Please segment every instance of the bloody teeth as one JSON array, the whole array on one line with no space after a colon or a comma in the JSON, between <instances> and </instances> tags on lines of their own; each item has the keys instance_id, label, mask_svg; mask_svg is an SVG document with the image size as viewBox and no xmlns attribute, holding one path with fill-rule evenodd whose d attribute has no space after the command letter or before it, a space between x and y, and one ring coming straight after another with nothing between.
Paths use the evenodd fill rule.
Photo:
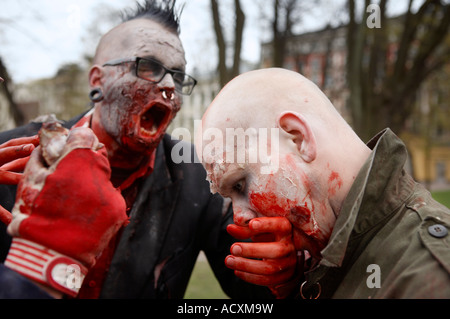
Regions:
<instances>
[{"instance_id":1,"label":"bloody teeth","mask_svg":"<svg viewBox=\"0 0 450 319\"><path fill-rule=\"evenodd\" d=\"M158 127L155 125L153 125L150 131L145 129L146 128L141 127L140 129L140 133L143 135L148 136L152 136L156 134L158 130Z\"/></svg>"}]
</instances>

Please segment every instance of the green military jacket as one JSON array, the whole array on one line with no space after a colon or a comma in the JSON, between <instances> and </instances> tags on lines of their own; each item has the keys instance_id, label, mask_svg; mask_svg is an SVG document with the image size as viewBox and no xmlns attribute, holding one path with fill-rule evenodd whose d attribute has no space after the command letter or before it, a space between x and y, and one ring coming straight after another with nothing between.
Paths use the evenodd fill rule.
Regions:
<instances>
[{"instance_id":1,"label":"green military jacket","mask_svg":"<svg viewBox=\"0 0 450 319\"><path fill-rule=\"evenodd\" d=\"M321 261L306 274L306 281L302 288L303 297L338 298L450 298L450 210L432 199L430 193L403 170L407 157L406 147L398 137L390 130L386 129L369 142L368 146L373 150L371 155L359 173L344 203L328 244L323 251Z\"/></svg>"}]
</instances>

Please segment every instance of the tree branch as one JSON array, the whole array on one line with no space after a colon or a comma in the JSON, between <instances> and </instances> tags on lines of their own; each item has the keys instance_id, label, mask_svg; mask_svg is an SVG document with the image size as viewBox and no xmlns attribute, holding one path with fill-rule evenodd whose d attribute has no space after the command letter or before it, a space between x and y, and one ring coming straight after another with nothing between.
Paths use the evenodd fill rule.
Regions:
<instances>
[{"instance_id":1,"label":"tree branch","mask_svg":"<svg viewBox=\"0 0 450 319\"><path fill-rule=\"evenodd\" d=\"M435 0L426 0L419 9L417 13L413 14L411 10L412 8L412 2L415 0L410 0L408 7L408 10L405 16L405 22L403 28L403 32L398 48L397 53L397 57L394 68L393 79L396 81L404 78L406 74L406 70L405 66L408 58L408 54L414 41L419 26L423 18L429 7Z\"/></svg>"},{"instance_id":2,"label":"tree branch","mask_svg":"<svg viewBox=\"0 0 450 319\"><path fill-rule=\"evenodd\" d=\"M241 5L240 0L235 0L235 30L234 53L234 59L232 72L231 77L238 75L240 71L241 53L243 36L243 32L245 24L245 15L242 9Z\"/></svg>"}]
</instances>

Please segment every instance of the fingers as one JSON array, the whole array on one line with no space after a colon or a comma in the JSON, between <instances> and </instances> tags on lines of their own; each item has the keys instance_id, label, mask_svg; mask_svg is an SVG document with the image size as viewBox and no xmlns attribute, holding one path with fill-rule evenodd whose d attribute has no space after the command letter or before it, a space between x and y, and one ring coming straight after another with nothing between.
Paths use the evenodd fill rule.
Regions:
<instances>
[{"instance_id":1,"label":"fingers","mask_svg":"<svg viewBox=\"0 0 450 319\"><path fill-rule=\"evenodd\" d=\"M231 224L227 226L227 232L233 237L239 240L245 240L251 238L252 241L257 242L266 242L275 241L275 237L273 234L267 233L259 234L255 234L249 227L239 226L238 226L234 224Z\"/></svg>"},{"instance_id":2,"label":"fingers","mask_svg":"<svg viewBox=\"0 0 450 319\"><path fill-rule=\"evenodd\" d=\"M24 137L12 139L0 145L0 149L3 148L13 146L20 146L28 144L33 144L34 146L38 146L39 144L39 139L38 135L33 135L35 136L28 137Z\"/></svg>"},{"instance_id":3,"label":"fingers","mask_svg":"<svg viewBox=\"0 0 450 319\"><path fill-rule=\"evenodd\" d=\"M24 168L28 157L39 143L39 139L38 136L33 136L31 137L25 137L13 139L7 142L0 145L0 183L9 185L16 184L20 181L21 175L13 172L21 172Z\"/></svg>"},{"instance_id":4,"label":"fingers","mask_svg":"<svg viewBox=\"0 0 450 319\"><path fill-rule=\"evenodd\" d=\"M1 170L0 171L0 184L9 185L17 185L20 181L22 177L22 174L18 173Z\"/></svg>"},{"instance_id":5,"label":"fingers","mask_svg":"<svg viewBox=\"0 0 450 319\"><path fill-rule=\"evenodd\" d=\"M30 155L31 153L35 148L36 147L32 144L28 144L24 145L16 146L12 146L1 148L0 149L0 165L5 165L3 164L8 163L17 159L26 157Z\"/></svg>"},{"instance_id":6,"label":"fingers","mask_svg":"<svg viewBox=\"0 0 450 319\"><path fill-rule=\"evenodd\" d=\"M12 214L1 206L0 207L0 222L1 222L6 225L9 225L12 219Z\"/></svg>"},{"instance_id":7,"label":"fingers","mask_svg":"<svg viewBox=\"0 0 450 319\"><path fill-rule=\"evenodd\" d=\"M228 225L227 228L228 233L235 238L241 240L250 238L255 239L258 241L267 241L270 239L277 241L287 236L291 236L291 232L292 228L291 223L286 218L282 217L259 217L251 220L248 227L240 226L233 224ZM271 234L275 235L275 238L273 238Z\"/></svg>"},{"instance_id":8,"label":"fingers","mask_svg":"<svg viewBox=\"0 0 450 319\"><path fill-rule=\"evenodd\" d=\"M233 237L237 239L242 240L247 239L251 237L253 233L252 232L248 227L239 226L234 224L229 224L227 227L227 232Z\"/></svg>"},{"instance_id":9,"label":"fingers","mask_svg":"<svg viewBox=\"0 0 450 319\"><path fill-rule=\"evenodd\" d=\"M12 161L1 166L0 169L6 171L17 172L21 172L24 170L27 163L30 157L31 156L27 156L27 157L22 158Z\"/></svg>"},{"instance_id":10,"label":"fingers","mask_svg":"<svg viewBox=\"0 0 450 319\"><path fill-rule=\"evenodd\" d=\"M233 244L230 250L231 255L224 260L227 267L233 269L238 277L249 283L266 286L274 286L289 281L295 273L297 264L297 257L292 237L292 227L290 221L283 217L262 217L252 219L247 227L232 225L227 226L227 231L234 237L238 239L244 239L251 238L253 242L240 242Z\"/></svg>"},{"instance_id":11,"label":"fingers","mask_svg":"<svg viewBox=\"0 0 450 319\"><path fill-rule=\"evenodd\" d=\"M226 261L227 266L235 270L247 272L255 274L264 275L272 275L293 268L297 264L297 259L294 253L284 258L272 259L265 259L259 260L253 259L249 259L232 255L227 256Z\"/></svg>"},{"instance_id":12,"label":"fingers","mask_svg":"<svg viewBox=\"0 0 450 319\"><path fill-rule=\"evenodd\" d=\"M283 242L274 242L252 243L254 242L246 243L239 243L233 244L230 250L233 255L236 256L250 258L281 258L286 256L291 253L295 250L293 244L288 241Z\"/></svg>"},{"instance_id":13,"label":"fingers","mask_svg":"<svg viewBox=\"0 0 450 319\"><path fill-rule=\"evenodd\" d=\"M292 227L290 221L283 217L262 217L260 218L255 218L249 222L249 228L252 230L254 234L271 233L276 234L276 240L280 240L287 236L291 236Z\"/></svg>"},{"instance_id":14,"label":"fingers","mask_svg":"<svg viewBox=\"0 0 450 319\"><path fill-rule=\"evenodd\" d=\"M250 283L254 284L267 286L276 285L289 280L295 272L296 260L295 258L288 258L273 260L252 260L240 257L228 256L226 260L226 265L235 270L235 274L240 278Z\"/></svg>"}]
</instances>

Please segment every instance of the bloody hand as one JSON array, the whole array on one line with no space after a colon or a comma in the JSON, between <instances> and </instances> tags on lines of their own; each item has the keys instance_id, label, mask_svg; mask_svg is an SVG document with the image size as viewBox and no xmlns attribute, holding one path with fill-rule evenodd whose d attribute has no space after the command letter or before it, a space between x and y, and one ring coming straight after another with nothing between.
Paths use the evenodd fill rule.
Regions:
<instances>
[{"instance_id":1,"label":"bloody hand","mask_svg":"<svg viewBox=\"0 0 450 319\"><path fill-rule=\"evenodd\" d=\"M233 244L230 250L232 255L228 256L225 260L227 266L235 271L236 276L250 283L269 287L277 298L284 298L289 295L292 290L298 283L299 276L303 274L303 261L298 261L297 254L293 243L291 223L285 217L263 217L250 220L249 227L244 227L233 224L228 225L227 230L229 234L238 239L246 239L251 238L253 242L247 243L241 242Z\"/></svg>"},{"instance_id":2,"label":"bloody hand","mask_svg":"<svg viewBox=\"0 0 450 319\"><path fill-rule=\"evenodd\" d=\"M24 176L18 187L16 203L13 209L13 219L7 230L14 238L5 265L31 279L54 289L72 296L76 295L81 285L71 286L68 277L73 269L78 269L82 278L95 263L97 258L117 231L128 222L124 200L119 191L113 187L110 181L110 169L105 150L89 128L78 128L72 130L65 140L59 133L49 139L59 138L57 145L53 143L42 143L44 139L41 136L41 145L32 154L24 172ZM51 154L51 165L44 159L43 154ZM29 264L34 264L30 270Z\"/></svg>"},{"instance_id":3,"label":"bloody hand","mask_svg":"<svg viewBox=\"0 0 450 319\"><path fill-rule=\"evenodd\" d=\"M0 146L0 184L10 185L14 185L18 184L22 177L22 171L23 171L31 153L39 143L39 136L33 136L31 137L26 137L13 139L1 145ZM0 221L7 225L9 224L12 218L11 213L2 207L0 205Z\"/></svg>"}]
</instances>

